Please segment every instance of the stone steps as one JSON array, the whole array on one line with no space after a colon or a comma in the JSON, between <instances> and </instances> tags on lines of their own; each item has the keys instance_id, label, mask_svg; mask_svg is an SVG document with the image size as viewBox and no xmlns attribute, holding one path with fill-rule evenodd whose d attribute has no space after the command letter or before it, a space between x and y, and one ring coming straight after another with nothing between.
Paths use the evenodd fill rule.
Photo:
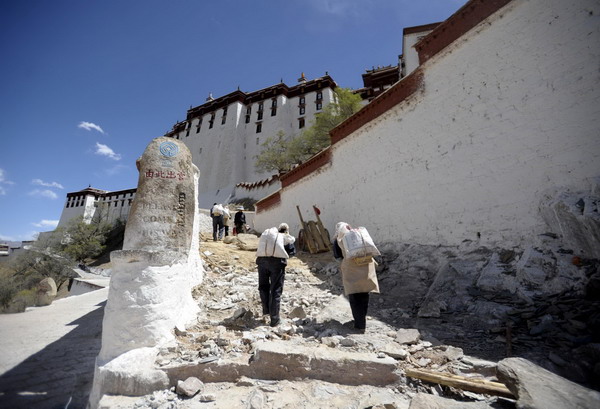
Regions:
<instances>
[{"instance_id":1,"label":"stone steps","mask_svg":"<svg viewBox=\"0 0 600 409\"><path fill-rule=\"evenodd\" d=\"M314 379L346 385L386 385L393 384L401 379L397 372L397 363L395 359L388 357L379 357L373 353L350 352L331 348L322 345L308 346L297 345L284 341L260 342L256 347L254 356L246 355L234 360L219 360L211 362L164 368L173 387L178 380L193 376L205 382L236 382L242 376L255 379L272 380L283 380Z\"/></svg>"}]
</instances>

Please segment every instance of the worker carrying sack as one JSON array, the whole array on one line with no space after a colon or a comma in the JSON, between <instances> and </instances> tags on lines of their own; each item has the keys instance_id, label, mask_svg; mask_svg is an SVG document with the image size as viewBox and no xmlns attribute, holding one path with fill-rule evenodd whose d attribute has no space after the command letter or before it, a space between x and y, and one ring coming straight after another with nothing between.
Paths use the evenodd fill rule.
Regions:
<instances>
[{"instance_id":1,"label":"worker carrying sack","mask_svg":"<svg viewBox=\"0 0 600 409\"><path fill-rule=\"evenodd\" d=\"M218 216L223 215L224 211L223 206L220 204L216 204L218 205L214 205L211 211L214 216Z\"/></svg>"},{"instance_id":2,"label":"worker carrying sack","mask_svg":"<svg viewBox=\"0 0 600 409\"><path fill-rule=\"evenodd\" d=\"M284 245L289 243L285 243L294 237L285 233L280 233L275 226L264 231L260 236L257 250L256 257L266 257L289 258L289 256L285 249Z\"/></svg>"},{"instance_id":3,"label":"worker carrying sack","mask_svg":"<svg viewBox=\"0 0 600 409\"><path fill-rule=\"evenodd\" d=\"M373 256L378 256L381 254L375 245L370 235L365 227L357 227L359 228L347 229L342 238L342 243L346 252L346 256L351 259L357 264L362 265L367 264L373 261Z\"/></svg>"}]
</instances>

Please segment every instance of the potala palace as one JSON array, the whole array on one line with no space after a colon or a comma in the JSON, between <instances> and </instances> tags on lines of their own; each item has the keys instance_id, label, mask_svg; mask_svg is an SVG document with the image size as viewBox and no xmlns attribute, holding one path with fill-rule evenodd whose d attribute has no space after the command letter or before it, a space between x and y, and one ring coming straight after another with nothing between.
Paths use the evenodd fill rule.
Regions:
<instances>
[{"instance_id":1,"label":"potala palace","mask_svg":"<svg viewBox=\"0 0 600 409\"><path fill-rule=\"evenodd\" d=\"M277 191L281 186L278 175L259 173L254 169L255 157L260 153L262 144L269 138L283 132L286 138L293 138L310 126L314 118L334 97L334 90L338 85L331 76L326 73L321 77L309 80L301 73L296 85L288 86L282 82L250 93L237 90L215 99L210 94L204 104L188 109L185 120L177 123L164 135L183 141L192 153L193 161L202 174L199 183L199 207L208 209L214 202L225 203L241 199L259 200ZM97 217L111 222L118 219L126 221L136 189L117 191L104 191L90 186L82 190L68 193L59 224L62 227L75 216L83 216L85 221ZM414 46L418 41L432 31L439 23L404 28L401 44L397 45L404 50L396 65L374 67L362 74L364 87L354 91L361 95L365 105L389 88L400 79L419 67L418 56Z\"/></svg>"},{"instance_id":2,"label":"potala palace","mask_svg":"<svg viewBox=\"0 0 600 409\"><path fill-rule=\"evenodd\" d=\"M283 175L257 174L253 163L264 141L282 131L288 138L299 134L332 99L336 81L328 75L308 80L302 75L293 87L280 83L249 93L237 90L188 110L186 120L176 124L164 135L184 141L200 171L199 206L205 209L215 202L229 203L244 198L257 200L254 227L257 231L269 227L274 219L288 221L291 231L300 230L296 205L302 209L321 208L324 226L331 232L339 219L368 227L375 241L456 244L470 239L482 244L517 245L528 242L557 222L564 237L598 239L585 216L595 214L592 198L576 227L558 221L564 212L578 211L571 198L584 202L598 194L600 183L599 93L598 78L600 25L596 2L584 1L573 4L555 0L549 2L514 0L488 1L469 1L444 22L404 29L397 48L403 50L395 66L375 67L363 74L364 88L358 90L366 106L330 132L331 146ZM68 194L60 224L77 214L91 218L97 209L106 208L109 219L126 218L133 191L105 192L90 188ZM595 246L581 242L577 247L591 249ZM370 214L396 216L371 218Z\"/></svg>"}]
</instances>

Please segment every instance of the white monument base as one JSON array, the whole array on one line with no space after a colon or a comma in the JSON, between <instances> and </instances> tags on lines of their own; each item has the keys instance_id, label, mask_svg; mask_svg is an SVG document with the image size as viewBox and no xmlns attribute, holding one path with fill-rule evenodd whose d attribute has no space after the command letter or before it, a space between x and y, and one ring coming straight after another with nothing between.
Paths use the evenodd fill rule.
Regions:
<instances>
[{"instance_id":1,"label":"white monument base","mask_svg":"<svg viewBox=\"0 0 600 409\"><path fill-rule=\"evenodd\" d=\"M199 307L192 297L192 288L202 281L203 267L199 255L187 257L180 253L164 251L156 252L141 250L124 250L111 253L113 271L103 324L102 347L97 359L93 387L90 399L90 407L95 408L103 394L142 395L168 387L168 380L165 373L154 368L154 362L160 348L174 340L174 327L184 328L196 322Z\"/></svg>"}]
</instances>

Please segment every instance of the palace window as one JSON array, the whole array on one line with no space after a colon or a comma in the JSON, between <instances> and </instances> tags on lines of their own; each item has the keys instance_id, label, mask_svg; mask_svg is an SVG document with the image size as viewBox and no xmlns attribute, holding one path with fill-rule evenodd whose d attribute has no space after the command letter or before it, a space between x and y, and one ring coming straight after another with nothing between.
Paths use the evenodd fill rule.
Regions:
<instances>
[{"instance_id":1,"label":"palace window","mask_svg":"<svg viewBox=\"0 0 600 409\"><path fill-rule=\"evenodd\" d=\"M226 106L223 110L222 122L221 123L222 125L226 123L227 108Z\"/></svg>"},{"instance_id":2,"label":"palace window","mask_svg":"<svg viewBox=\"0 0 600 409\"><path fill-rule=\"evenodd\" d=\"M305 120L304 118L300 118L299 121L299 129L303 128L305 125Z\"/></svg>"},{"instance_id":3,"label":"palace window","mask_svg":"<svg viewBox=\"0 0 600 409\"><path fill-rule=\"evenodd\" d=\"M322 91L318 91L320 92L317 92L316 100L317 98L317 100L321 100L323 99L323 95Z\"/></svg>"},{"instance_id":4,"label":"palace window","mask_svg":"<svg viewBox=\"0 0 600 409\"><path fill-rule=\"evenodd\" d=\"M199 118L199 119L196 126L196 133L199 133L201 128L202 120L202 118Z\"/></svg>"},{"instance_id":5,"label":"palace window","mask_svg":"<svg viewBox=\"0 0 600 409\"><path fill-rule=\"evenodd\" d=\"M276 98L272 98L271 101L271 116L276 116L277 108L277 100Z\"/></svg>"},{"instance_id":6,"label":"palace window","mask_svg":"<svg viewBox=\"0 0 600 409\"><path fill-rule=\"evenodd\" d=\"M321 102L317 102L316 105L316 110L318 111L322 109L322 104Z\"/></svg>"},{"instance_id":7,"label":"palace window","mask_svg":"<svg viewBox=\"0 0 600 409\"><path fill-rule=\"evenodd\" d=\"M305 113L305 107L303 106L299 108L299 115L304 115Z\"/></svg>"},{"instance_id":8,"label":"palace window","mask_svg":"<svg viewBox=\"0 0 600 409\"><path fill-rule=\"evenodd\" d=\"M186 132L186 137L188 137L190 132L191 126L191 121L187 123Z\"/></svg>"},{"instance_id":9,"label":"palace window","mask_svg":"<svg viewBox=\"0 0 600 409\"><path fill-rule=\"evenodd\" d=\"M262 123L257 123L256 126L256 133L261 133L262 129ZM258 137L257 140L258 142Z\"/></svg>"},{"instance_id":10,"label":"palace window","mask_svg":"<svg viewBox=\"0 0 600 409\"><path fill-rule=\"evenodd\" d=\"M299 102L300 105L304 105L305 103L305 97L303 96L301 96Z\"/></svg>"},{"instance_id":11,"label":"palace window","mask_svg":"<svg viewBox=\"0 0 600 409\"><path fill-rule=\"evenodd\" d=\"M262 120L263 118L263 112L261 111L260 110L257 114L257 120Z\"/></svg>"},{"instance_id":12,"label":"palace window","mask_svg":"<svg viewBox=\"0 0 600 409\"><path fill-rule=\"evenodd\" d=\"M212 114L211 112L211 117L209 121L209 129L212 129L214 125L215 115L214 111Z\"/></svg>"},{"instance_id":13,"label":"palace window","mask_svg":"<svg viewBox=\"0 0 600 409\"><path fill-rule=\"evenodd\" d=\"M250 123L251 115L251 107L249 106L246 111L245 123Z\"/></svg>"}]
</instances>

